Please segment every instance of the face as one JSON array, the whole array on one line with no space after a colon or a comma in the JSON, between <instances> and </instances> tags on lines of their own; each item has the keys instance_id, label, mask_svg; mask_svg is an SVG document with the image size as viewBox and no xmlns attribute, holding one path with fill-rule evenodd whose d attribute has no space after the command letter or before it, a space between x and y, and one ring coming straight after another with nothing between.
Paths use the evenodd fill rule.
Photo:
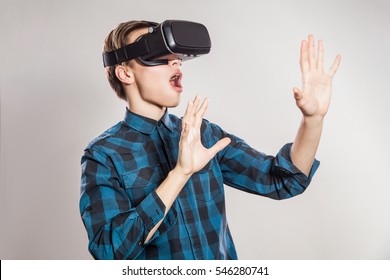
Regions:
<instances>
[{"instance_id":1,"label":"face","mask_svg":"<svg viewBox=\"0 0 390 280\"><path fill-rule=\"evenodd\" d=\"M131 71L134 76L134 83L130 87L129 94L138 94L140 99L136 102L145 102L153 106L160 107L174 107L178 105L180 101L180 96L183 90L182 83L181 85L182 74L180 70L181 62L178 58L174 60L170 60L167 65L149 66L144 66L135 60L130 64ZM130 35L128 44L134 42L138 37L147 33L148 29L144 28L135 31Z\"/></svg>"}]
</instances>

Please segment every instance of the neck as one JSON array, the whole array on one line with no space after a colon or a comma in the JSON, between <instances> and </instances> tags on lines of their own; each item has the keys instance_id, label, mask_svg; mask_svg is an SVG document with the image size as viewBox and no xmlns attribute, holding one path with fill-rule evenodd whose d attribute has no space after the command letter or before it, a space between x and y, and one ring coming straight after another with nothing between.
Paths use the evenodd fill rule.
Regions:
<instances>
[{"instance_id":1,"label":"neck","mask_svg":"<svg viewBox=\"0 0 390 280\"><path fill-rule=\"evenodd\" d=\"M165 112L167 108L166 107L162 107L152 104L148 103L138 104L135 107L135 104L130 104L133 102L128 102L128 107L130 111L134 113L148 118L153 119L157 121L161 119Z\"/></svg>"}]
</instances>

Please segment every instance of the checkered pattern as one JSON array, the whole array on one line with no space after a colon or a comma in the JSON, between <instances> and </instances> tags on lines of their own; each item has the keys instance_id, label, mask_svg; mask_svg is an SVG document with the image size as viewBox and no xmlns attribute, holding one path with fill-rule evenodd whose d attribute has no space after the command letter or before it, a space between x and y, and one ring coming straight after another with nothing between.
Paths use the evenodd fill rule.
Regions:
<instances>
[{"instance_id":1,"label":"checkered pattern","mask_svg":"<svg viewBox=\"0 0 390 280\"><path fill-rule=\"evenodd\" d=\"M290 144L286 144L275 157L258 152L241 139L225 132L218 126L204 119L201 128L202 142L205 147L210 147L224 137L230 137L232 141L225 149L220 152L201 170L192 176L182 190L160 226L148 243L143 244L149 232L164 216L165 206L155 191L168 174L176 165L181 129L181 119L166 113L159 122L127 111L124 121L120 122L95 139L87 146L81 159L82 169L80 212L89 237L89 251L95 259L238 259L226 217L224 184L251 193L275 199L285 199L303 193L319 165L316 159L308 177L297 169L290 161Z\"/></svg>"}]
</instances>

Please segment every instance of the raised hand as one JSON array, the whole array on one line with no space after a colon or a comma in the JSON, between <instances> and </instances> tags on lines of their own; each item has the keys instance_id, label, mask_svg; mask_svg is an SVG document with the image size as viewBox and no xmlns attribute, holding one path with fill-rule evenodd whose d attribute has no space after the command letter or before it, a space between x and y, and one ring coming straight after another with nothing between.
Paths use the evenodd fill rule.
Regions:
<instances>
[{"instance_id":1,"label":"raised hand","mask_svg":"<svg viewBox=\"0 0 390 280\"><path fill-rule=\"evenodd\" d=\"M178 159L176 167L183 175L191 175L204 167L216 154L227 146L231 142L230 138L224 138L218 141L215 145L208 149L203 146L201 142L201 136L200 131L202 120L208 105L208 101L206 98L198 110L198 108L200 101L200 97L196 96L193 102L189 102L184 116L182 120L182 131L179 146L179 150Z\"/></svg>"},{"instance_id":2,"label":"raised hand","mask_svg":"<svg viewBox=\"0 0 390 280\"><path fill-rule=\"evenodd\" d=\"M300 64L302 76L302 90L298 88L294 87L293 91L295 100L297 105L305 117L324 117L328 110L330 102L332 89L332 80L339 66L341 58L340 55L337 55L332 66L330 68L325 74L324 69L324 49L322 40L318 40L318 51L316 56L315 49L314 35L308 35L308 41L302 40L300 52Z\"/></svg>"}]
</instances>

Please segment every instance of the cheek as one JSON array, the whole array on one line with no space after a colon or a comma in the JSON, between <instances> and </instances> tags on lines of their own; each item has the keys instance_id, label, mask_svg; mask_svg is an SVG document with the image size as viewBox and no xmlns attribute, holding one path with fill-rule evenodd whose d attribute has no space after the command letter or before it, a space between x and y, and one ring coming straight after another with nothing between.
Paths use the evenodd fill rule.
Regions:
<instances>
[{"instance_id":1,"label":"cheek","mask_svg":"<svg viewBox=\"0 0 390 280\"><path fill-rule=\"evenodd\" d=\"M160 77L156 76L156 77L149 76L146 80L145 78L139 86L140 94L146 99L157 99L162 96L164 92L168 89L169 83L165 81Z\"/></svg>"},{"instance_id":2,"label":"cheek","mask_svg":"<svg viewBox=\"0 0 390 280\"><path fill-rule=\"evenodd\" d=\"M164 76L161 71L158 67L146 67L142 73L142 78L140 81L140 85L142 89L149 90L157 89L160 87L164 86L164 80L163 78Z\"/></svg>"}]
</instances>

